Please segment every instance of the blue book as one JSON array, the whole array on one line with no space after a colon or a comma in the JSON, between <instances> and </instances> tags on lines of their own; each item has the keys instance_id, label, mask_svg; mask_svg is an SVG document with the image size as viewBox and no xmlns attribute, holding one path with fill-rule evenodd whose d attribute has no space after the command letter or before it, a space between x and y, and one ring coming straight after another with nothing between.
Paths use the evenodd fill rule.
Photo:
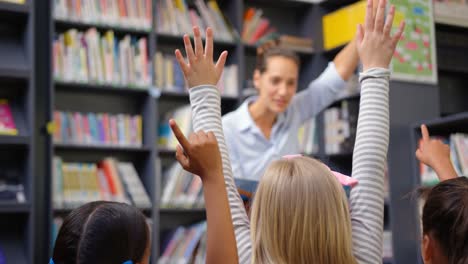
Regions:
<instances>
[{"instance_id":1,"label":"blue book","mask_svg":"<svg viewBox=\"0 0 468 264\"><path fill-rule=\"evenodd\" d=\"M234 178L235 183L241 197L244 201L249 201L253 196L253 195L256 191L258 185L258 181L245 179L238 178Z\"/></svg>"}]
</instances>

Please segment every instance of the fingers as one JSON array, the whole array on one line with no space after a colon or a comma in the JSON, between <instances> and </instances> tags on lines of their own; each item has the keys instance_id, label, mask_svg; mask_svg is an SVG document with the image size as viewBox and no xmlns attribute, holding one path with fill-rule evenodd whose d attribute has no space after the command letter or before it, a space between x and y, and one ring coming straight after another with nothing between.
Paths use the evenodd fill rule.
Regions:
<instances>
[{"instance_id":1,"label":"fingers","mask_svg":"<svg viewBox=\"0 0 468 264\"><path fill-rule=\"evenodd\" d=\"M205 54L204 54L207 60L212 61L213 61L213 31L209 26L206 31L205 50Z\"/></svg>"},{"instance_id":2,"label":"fingers","mask_svg":"<svg viewBox=\"0 0 468 264\"><path fill-rule=\"evenodd\" d=\"M424 125L421 125L421 129L422 137L424 141L428 141L430 138L429 132L426 125L422 124Z\"/></svg>"},{"instance_id":3,"label":"fingers","mask_svg":"<svg viewBox=\"0 0 468 264\"><path fill-rule=\"evenodd\" d=\"M367 0L367 7L365 19L365 32L369 32L373 31L374 24L373 11L373 0Z\"/></svg>"},{"instance_id":4,"label":"fingers","mask_svg":"<svg viewBox=\"0 0 468 264\"><path fill-rule=\"evenodd\" d=\"M395 12L395 7L393 4L390 8L389 12L386 19L385 25L383 31L384 35L388 37L390 34L392 28L393 20Z\"/></svg>"},{"instance_id":5,"label":"fingers","mask_svg":"<svg viewBox=\"0 0 468 264\"><path fill-rule=\"evenodd\" d=\"M188 169L190 164L189 165L189 160L185 154L184 153L181 146L179 145L177 145L176 148L176 158L183 168L187 170Z\"/></svg>"},{"instance_id":6,"label":"fingers","mask_svg":"<svg viewBox=\"0 0 468 264\"><path fill-rule=\"evenodd\" d=\"M358 47L360 46L364 36L364 31L363 33L362 25L360 24L358 24L357 27L356 39Z\"/></svg>"},{"instance_id":7,"label":"fingers","mask_svg":"<svg viewBox=\"0 0 468 264\"><path fill-rule=\"evenodd\" d=\"M217 139L215 135L212 131L211 131L207 133L207 137L209 140L217 142Z\"/></svg>"},{"instance_id":8,"label":"fingers","mask_svg":"<svg viewBox=\"0 0 468 264\"><path fill-rule=\"evenodd\" d=\"M223 51L220 56L215 66L216 73L218 78L220 77L227 59L228 52L227 51Z\"/></svg>"},{"instance_id":9,"label":"fingers","mask_svg":"<svg viewBox=\"0 0 468 264\"><path fill-rule=\"evenodd\" d=\"M190 64L193 65L193 63L195 60L195 55L192 46L191 41L188 35L186 33L183 37L185 49L186 50L186 54L188 58Z\"/></svg>"},{"instance_id":10,"label":"fingers","mask_svg":"<svg viewBox=\"0 0 468 264\"><path fill-rule=\"evenodd\" d=\"M392 44L394 48L395 48L402 35L404 31L405 25L405 21L402 21L400 24L399 28L398 30L392 38Z\"/></svg>"},{"instance_id":11,"label":"fingers","mask_svg":"<svg viewBox=\"0 0 468 264\"><path fill-rule=\"evenodd\" d=\"M175 55L178 62L184 74L184 76L188 75L189 70L189 66L186 64L185 59L184 59L182 54L178 48L175 52Z\"/></svg>"},{"instance_id":12,"label":"fingers","mask_svg":"<svg viewBox=\"0 0 468 264\"><path fill-rule=\"evenodd\" d=\"M385 19L385 12L386 0L380 0L375 18L374 31L378 32L382 32Z\"/></svg>"},{"instance_id":13,"label":"fingers","mask_svg":"<svg viewBox=\"0 0 468 264\"><path fill-rule=\"evenodd\" d=\"M171 128L174 134L181 145L185 150L188 150L190 148L190 144L187 140L183 133L181 131L176 122L172 119L169 122Z\"/></svg>"},{"instance_id":14,"label":"fingers","mask_svg":"<svg viewBox=\"0 0 468 264\"><path fill-rule=\"evenodd\" d=\"M199 27L197 27L197 26L193 28L194 36L195 49L195 53L196 57L201 57L203 54L203 45L201 37L201 35Z\"/></svg>"}]
</instances>

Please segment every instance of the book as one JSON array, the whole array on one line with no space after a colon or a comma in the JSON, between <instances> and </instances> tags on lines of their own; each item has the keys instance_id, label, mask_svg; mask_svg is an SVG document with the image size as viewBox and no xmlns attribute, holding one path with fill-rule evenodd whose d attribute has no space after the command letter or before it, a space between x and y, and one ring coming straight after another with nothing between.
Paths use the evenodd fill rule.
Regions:
<instances>
[{"instance_id":1,"label":"book","mask_svg":"<svg viewBox=\"0 0 468 264\"><path fill-rule=\"evenodd\" d=\"M142 117L139 115L130 115L124 114L112 115L105 113L89 113L69 112L55 111L53 116L56 129L53 134L53 139L55 143L62 143L84 145L99 145L122 146L127 146L142 147Z\"/></svg>"},{"instance_id":2,"label":"book","mask_svg":"<svg viewBox=\"0 0 468 264\"><path fill-rule=\"evenodd\" d=\"M7 202L11 202L22 203L26 202L24 186L21 180L21 171L15 168L5 168L0 171L0 201Z\"/></svg>"},{"instance_id":3,"label":"book","mask_svg":"<svg viewBox=\"0 0 468 264\"><path fill-rule=\"evenodd\" d=\"M211 27L217 34L214 35L215 40L219 40L231 42L235 40L238 35L234 28L226 18L217 3L217 1L209 0L206 4L204 0L194 0L190 6L188 6L185 0L164 0L157 3L158 7L156 13L156 31L161 34L165 34L181 36L187 32L191 32L193 26L199 26L201 29L202 37L204 37L204 32L207 27Z\"/></svg>"},{"instance_id":4,"label":"book","mask_svg":"<svg viewBox=\"0 0 468 264\"><path fill-rule=\"evenodd\" d=\"M348 154L353 152L356 134L357 123L359 111L359 100L344 100L339 103L339 106L334 106L325 110L324 113L324 120L325 150L325 154L329 155L340 154Z\"/></svg>"},{"instance_id":5,"label":"book","mask_svg":"<svg viewBox=\"0 0 468 264\"><path fill-rule=\"evenodd\" d=\"M141 89L149 87L151 82L149 61L148 56L148 43L146 37L138 38L127 35L119 39L114 34L111 30L101 33L95 28L91 28L83 32L73 29L69 29L65 33L57 35L54 40L53 47L53 54L54 78L59 81L70 82L93 83L114 86L122 86Z\"/></svg>"},{"instance_id":6,"label":"book","mask_svg":"<svg viewBox=\"0 0 468 264\"><path fill-rule=\"evenodd\" d=\"M207 226L206 221L196 223L188 227L180 226L173 231L166 232L163 236L163 246L161 252L163 252L158 261L158 263L164 264L169 263L204 263L203 261L206 257L206 236Z\"/></svg>"},{"instance_id":7,"label":"book","mask_svg":"<svg viewBox=\"0 0 468 264\"><path fill-rule=\"evenodd\" d=\"M66 0L54 0L54 15L55 19L69 21L73 21L91 24L98 24L109 25L114 27L133 28L150 31L151 27L152 13L152 1L148 0L139 0L125 1L125 5L119 0L107 0L103 1L87 0L74 1Z\"/></svg>"},{"instance_id":8,"label":"book","mask_svg":"<svg viewBox=\"0 0 468 264\"><path fill-rule=\"evenodd\" d=\"M0 99L0 135L17 135L18 133L10 106L8 100L4 99Z\"/></svg>"},{"instance_id":9,"label":"book","mask_svg":"<svg viewBox=\"0 0 468 264\"><path fill-rule=\"evenodd\" d=\"M141 209L146 209L151 208L151 202L133 164L129 162L122 162L112 158L107 158L97 163L64 162L61 157L56 156L53 160L53 173L52 188L53 192L52 199L52 204L54 209L74 209L86 203L100 200L122 202L132 204Z\"/></svg>"}]
</instances>

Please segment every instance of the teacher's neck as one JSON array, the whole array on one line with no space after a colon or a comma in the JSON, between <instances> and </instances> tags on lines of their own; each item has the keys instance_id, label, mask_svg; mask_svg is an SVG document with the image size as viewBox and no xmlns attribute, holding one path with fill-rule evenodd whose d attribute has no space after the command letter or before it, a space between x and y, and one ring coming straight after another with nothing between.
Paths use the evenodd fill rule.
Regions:
<instances>
[{"instance_id":1,"label":"teacher's neck","mask_svg":"<svg viewBox=\"0 0 468 264\"><path fill-rule=\"evenodd\" d=\"M271 111L263 104L258 100L249 105L248 109L251 116L253 120L257 126L268 140L270 137L271 131L273 126L276 121L278 114Z\"/></svg>"}]
</instances>

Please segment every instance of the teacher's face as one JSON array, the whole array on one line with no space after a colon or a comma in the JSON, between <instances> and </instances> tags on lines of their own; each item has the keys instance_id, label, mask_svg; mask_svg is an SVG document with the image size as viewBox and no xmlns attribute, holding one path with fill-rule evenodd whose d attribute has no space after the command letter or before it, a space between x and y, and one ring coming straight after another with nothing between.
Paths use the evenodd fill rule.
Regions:
<instances>
[{"instance_id":1,"label":"teacher's face","mask_svg":"<svg viewBox=\"0 0 468 264\"><path fill-rule=\"evenodd\" d=\"M267 65L266 70L261 74L257 69L254 74L254 85L259 91L259 99L264 106L270 111L277 114L284 112L287 108L297 89L298 71L298 67L292 59L280 56L276 56L267 59Z\"/></svg>"}]
</instances>

